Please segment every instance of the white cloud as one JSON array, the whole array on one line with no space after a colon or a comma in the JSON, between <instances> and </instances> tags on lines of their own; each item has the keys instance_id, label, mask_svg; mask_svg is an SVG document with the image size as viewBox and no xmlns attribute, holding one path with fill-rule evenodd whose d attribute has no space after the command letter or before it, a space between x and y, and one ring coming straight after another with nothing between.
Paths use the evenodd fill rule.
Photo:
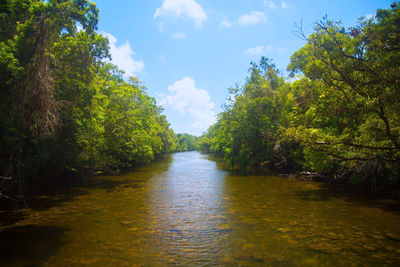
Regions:
<instances>
[{"instance_id":1,"label":"white cloud","mask_svg":"<svg viewBox=\"0 0 400 267\"><path fill-rule=\"evenodd\" d=\"M171 35L172 40L173 39L182 39L186 38L186 34L183 32L178 32Z\"/></svg>"},{"instance_id":2,"label":"white cloud","mask_svg":"<svg viewBox=\"0 0 400 267\"><path fill-rule=\"evenodd\" d=\"M219 25L220 27L229 28L233 25L232 24L229 20L225 19L221 21Z\"/></svg>"},{"instance_id":3,"label":"white cloud","mask_svg":"<svg viewBox=\"0 0 400 267\"><path fill-rule=\"evenodd\" d=\"M278 6L277 5L273 0L264 0L264 6L268 6L270 9L274 9Z\"/></svg>"},{"instance_id":4,"label":"white cloud","mask_svg":"<svg viewBox=\"0 0 400 267\"><path fill-rule=\"evenodd\" d=\"M176 110L183 114L189 114L193 120L191 127L199 133L206 131L208 127L216 122L216 115L213 109L215 105L211 100L208 91L196 88L194 78L186 77L178 81L168 87L169 95L160 95L160 99L159 103L164 106L170 107L174 110Z\"/></svg>"},{"instance_id":5,"label":"white cloud","mask_svg":"<svg viewBox=\"0 0 400 267\"><path fill-rule=\"evenodd\" d=\"M283 9L292 8L294 8L286 2L282 0L279 5L279 2L272 0L264 0L264 6L268 6L270 9L274 9L278 7L278 5Z\"/></svg>"},{"instance_id":6,"label":"white cloud","mask_svg":"<svg viewBox=\"0 0 400 267\"><path fill-rule=\"evenodd\" d=\"M259 55L267 52L271 52L273 49L271 45L266 45L268 46L258 46L250 48L244 51L245 54L254 55Z\"/></svg>"},{"instance_id":7,"label":"white cloud","mask_svg":"<svg viewBox=\"0 0 400 267\"><path fill-rule=\"evenodd\" d=\"M265 51L267 52L271 52L273 49L274 48L270 45L266 45L268 46L265 46Z\"/></svg>"},{"instance_id":8,"label":"white cloud","mask_svg":"<svg viewBox=\"0 0 400 267\"><path fill-rule=\"evenodd\" d=\"M160 32L164 32L164 22L160 22L162 23L159 23L158 28Z\"/></svg>"},{"instance_id":9,"label":"white cloud","mask_svg":"<svg viewBox=\"0 0 400 267\"><path fill-rule=\"evenodd\" d=\"M197 27L202 27L203 22L207 20L207 15L202 7L194 0L164 0L161 7L157 8L153 17L154 19L158 17L164 17L168 18L171 17L178 18L182 16L188 17L194 21Z\"/></svg>"},{"instance_id":10,"label":"white cloud","mask_svg":"<svg viewBox=\"0 0 400 267\"><path fill-rule=\"evenodd\" d=\"M136 61L133 57L136 53L132 49L130 45L129 41L118 45L118 41L116 37L109 33L103 33L104 36L108 38L109 42L111 58L111 63L117 65L121 70L125 71L125 76L134 76L138 73L141 73L144 67L144 63L142 60Z\"/></svg>"},{"instance_id":11,"label":"white cloud","mask_svg":"<svg viewBox=\"0 0 400 267\"><path fill-rule=\"evenodd\" d=\"M281 7L284 9L288 8L289 6L286 2L282 1L281 2Z\"/></svg>"},{"instance_id":12,"label":"white cloud","mask_svg":"<svg viewBox=\"0 0 400 267\"><path fill-rule=\"evenodd\" d=\"M248 49L243 53L247 54L251 54L254 55L263 54L264 52L265 47L263 46L255 46L257 47L253 47Z\"/></svg>"},{"instance_id":13,"label":"white cloud","mask_svg":"<svg viewBox=\"0 0 400 267\"><path fill-rule=\"evenodd\" d=\"M241 17L240 17L238 22L242 25L246 26L249 25L253 25L261 23L266 22L267 19L264 13L259 11L253 11L249 14L242 15Z\"/></svg>"},{"instance_id":14,"label":"white cloud","mask_svg":"<svg viewBox=\"0 0 400 267\"><path fill-rule=\"evenodd\" d=\"M253 55L259 55L270 52L275 53L279 53L279 54L287 52L287 49L283 47L279 47L275 48L270 45L265 45L267 46L260 45L262 46L256 46L248 49L244 51L244 54Z\"/></svg>"}]
</instances>

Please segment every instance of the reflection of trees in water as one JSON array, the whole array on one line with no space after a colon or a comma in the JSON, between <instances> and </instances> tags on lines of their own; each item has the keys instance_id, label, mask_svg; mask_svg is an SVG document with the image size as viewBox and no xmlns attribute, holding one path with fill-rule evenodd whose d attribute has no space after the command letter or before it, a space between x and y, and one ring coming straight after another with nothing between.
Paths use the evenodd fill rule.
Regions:
<instances>
[{"instance_id":1,"label":"reflection of trees in water","mask_svg":"<svg viewBox=\"0 0 400 267\"><path fill-rule=\"evenodd\" d=\"M56 254L62 245L61 236L67 229L62 227L50 226L27 225L27 226L14 227L0 232L0 256L2 264L8 264L12 265L16 264L31 265L35 265L39 263L43 263L43 261Z\"/></svg>"}]
</instances>

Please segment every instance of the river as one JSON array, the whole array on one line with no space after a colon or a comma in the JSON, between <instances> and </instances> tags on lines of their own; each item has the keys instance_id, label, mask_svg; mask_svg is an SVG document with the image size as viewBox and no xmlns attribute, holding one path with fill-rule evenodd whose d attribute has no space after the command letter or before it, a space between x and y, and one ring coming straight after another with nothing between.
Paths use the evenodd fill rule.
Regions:
<instances>
[{"instance_id":1,"label":"river","mask_svg":"<svg viewBox=\"0 0 400 267\"><path fill-rule=\"evenodd\" d=\"M39 196L30 208L9 213L0 212L0 265L25 266L78 266L82 265L93 266L400 266L400 213L398 207L332 188L328 188L323 184L271 176L254 176L234 175L224 169L223 163L196 152L175 153L147 166L141 167L132 172L116 176L98 176L55 194Z\"/></svg>"}]
</instances>

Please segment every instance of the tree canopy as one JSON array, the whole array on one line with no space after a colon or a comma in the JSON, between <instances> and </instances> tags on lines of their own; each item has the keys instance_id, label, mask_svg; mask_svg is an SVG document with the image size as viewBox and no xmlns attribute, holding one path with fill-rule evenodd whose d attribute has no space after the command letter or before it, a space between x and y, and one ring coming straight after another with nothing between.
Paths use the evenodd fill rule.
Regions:
<instances>
[{"instance_id":1,"label":"tree canopy","mask_svg":"<svg viewBox=\"0 0 400 267\"><path fill-rule=\"evenodd\" d=\"M0 104L0 177L0 198L19 199L41 188L43 184L54 181L71 173L87 174L99 171L113 171L151 161L160 154L175 151L177 143L177 137L170 127L165 117L153 98L148 96L142 83L135 76L127 79L122 71L105 60L110 57L108 50L108 40L96 32L98 20L98 10L92 2L85 0L7 0L0 3Z\"/></svg>"},{"instance_id":2,"label":"tree canopy","mask_svg":"<svg viewBox=\"0 0 400 267\"><path fill-rule=\"evenodd\" d=\"M288 69L293 79L284 79L270 59L262 58L259 64L251 64L250 75L243 87L231 89L232 101L219 116L219 120L199 139L199 148L203 151L213 152L223 156L229 164L243 168L259 169L263 167L307 170L329 175L334 178L346 177L356 181L367 181L372 187L398 184L400 172L400 32L400 11L396 3L391 9L377 10L375 17L370 19L362 18L356 26L345 29L341 23L324 18L316 23L312 35L306 36L300 28L299 34L305 39L306 45L292 55Z\"/></svg>"}]
</instances>

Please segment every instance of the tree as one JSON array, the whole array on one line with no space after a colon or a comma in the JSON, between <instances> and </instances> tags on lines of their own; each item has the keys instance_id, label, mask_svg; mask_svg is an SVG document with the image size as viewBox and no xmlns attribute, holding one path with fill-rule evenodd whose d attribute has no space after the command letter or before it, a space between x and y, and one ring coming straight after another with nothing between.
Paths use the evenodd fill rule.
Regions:
<instances>
[{"instance_id":1,"label":"tree","mask_svg":"<svg viewBox=\"0 0 400 267\"><path fill-rule=\"evenodd\" d=\"M236 165L243 169L259 169L263 167L273 168L280 167L313 171L336 178L367 181L374 190L377 185L386 186L398 186L400 171L400 80L400 10L395 2L390 9L377 11L374 19L361 19L358 25L346 30L340 22L335 22L324 18L315 24L314 32L307 37L300 28L300 34L306 41L306 45L292 55L289 67L292 77L296 74L301 75L292 81L285 81L279 74L272 62L264 57L258 64L251 63L250 76L243 87L231 90L232 100L218 116L218 122L209 128L208 132L200 138L199 145L201 150L223 155L225 159L232 167Z\"/></svg>"},{"instance_id":2,"label":"tree","mask_svg":"<svg viewBox=\"0 0 400 267\"><path fill-rule=\"evenodd\" d=\"M213 126L209 130L204 136L200 138L200 146L203 151L206 150L223 155L226 161L233 167L236 165L245 170L250 168L258 170L268 166L273 168L280 164L282 154L276 149L279 145L279 136L278 132L279 128L284 121L281 120L284 106L286 85L283 78L279 76L279 72L274 64L269 59L262 57L259 64L251 63L250 75L246 83L242 88L231 89L230 92L233 102L225 107L225 111L220 114L218 122Z\"/></svg>"},{"instance_id":3,"label":"tree","mask_svg":"<svg viewBox=\"0 0 400 267\"><path fill-rule=\"evenodd\" d=\"M177 134L176 139L177 146L176 151L184 152L187 151L192 151L196 150L197 146L197 141L198 143L197 137L186 133L182 133L184 134Z\"/></svg>"},{"instance_id":4,"label":"tree","mask_svg":"<svg viewBox=\"0 0 400 267\"><path fill-rule=\"evenodd\" d=\"M96 27L98 20L98 10L94 4L86 0L8 0L0 2L0 78L2 82L0 86L0 176L0 197L24 200L25 195L40 189L44 184L54 182L64 178L69 174L90 174L96 171L114 171L150 161L162 153L173 151L176 147L174 134L154 99L147 95L145 88L137 78L123 79L123 73L115 66L105 63L104 59L109 58L107 39L96 32ZM78 30L78 24L83 28Z\"/></svg>"},{"instance_id":5,"label":"tree","mask_svg":"<svg viewBox=\"0 0 400 267\"><path fill-rule=\"evenodd\" d=\"M400 148L400 93L399 87L400 65L400 54L399 50L400 36L400 11L396 6L389 10L378 10L375 19L361 19L358 26L345 30L340 23L330 21L325 18L316 24L314 33L307 37L307 44L293 55L288 69L294 73L300 71L308 78L314 82L319 83L318 98L305 113L306 124L292 128L292 136L302 144L311 154L320 155L339 165L342 169L339 175L349 172L363 173L374 185L377 177L389 176L393 180L397 180L399 176Z\"/></svg>"}]
</instances>

